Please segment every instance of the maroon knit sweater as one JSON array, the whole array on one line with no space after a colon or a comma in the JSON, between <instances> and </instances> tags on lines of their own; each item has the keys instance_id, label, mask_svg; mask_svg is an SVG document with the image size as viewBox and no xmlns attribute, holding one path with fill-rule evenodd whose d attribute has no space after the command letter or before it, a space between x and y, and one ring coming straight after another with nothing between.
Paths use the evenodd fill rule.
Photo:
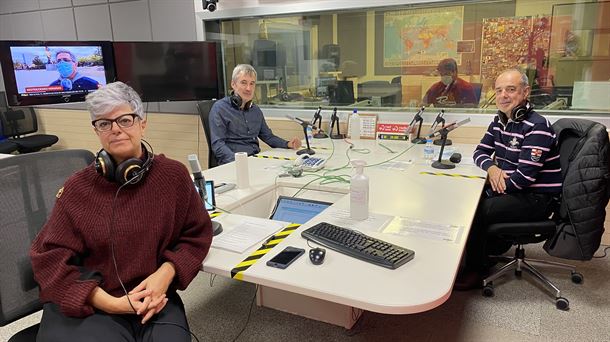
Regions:
<instances>
[{"instance_id":1,"label":"maroon knit sweater","mask_svg":"<svg viewBox=\"0 0 610 342\"><path fill-rule=\"evenodd\" d=\"M65 182L63 194L57 200L49 219L34 241L30 251L35 279L40 286L40 297L42 302L55 302L66 316L83 317L93 314L94 310L86 301L92 290L98 285L112 295L119 297L124 295L114 270L111 251L111 241L114 241L114 251L120 277L128 291L159 268L163 262L168 261L175 265L176 273L171 288L184 290L197 274L211 244L212 236L211 221L184 165L159 154L154 159L152 166L142 181L137 184L124 187L116 198L114 220L110 228L113 199L119 184L108 181L97 173L92 165L76 173Z\"/></svg>"}]
</instances>

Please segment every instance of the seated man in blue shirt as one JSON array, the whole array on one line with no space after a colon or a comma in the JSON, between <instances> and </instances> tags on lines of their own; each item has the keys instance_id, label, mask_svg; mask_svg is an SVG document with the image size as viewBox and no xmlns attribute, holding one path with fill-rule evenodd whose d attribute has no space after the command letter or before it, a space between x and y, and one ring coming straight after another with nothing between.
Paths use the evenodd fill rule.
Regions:
<instances>
[{"instance_id":1,"label":"seated man in blue shirt","mask_svg":"<svg viewBox=\"0 0 610 342\"><path fill-rule=\"evenodd\" d=\"M257 73L251 65L241 64L235 67L232 74L231 86L233 90L230 96L225 97L214 104L210 113L210 134L212 149L219 165L234 161L234 153L239 152L246 152L249 156L260 152L259 138L273 148L288 148L297 149L301 147L301 140L295 136L290 142L276 136L268 126L260 108L252 103L255 90Z\"/></svg>"}]
</instances>

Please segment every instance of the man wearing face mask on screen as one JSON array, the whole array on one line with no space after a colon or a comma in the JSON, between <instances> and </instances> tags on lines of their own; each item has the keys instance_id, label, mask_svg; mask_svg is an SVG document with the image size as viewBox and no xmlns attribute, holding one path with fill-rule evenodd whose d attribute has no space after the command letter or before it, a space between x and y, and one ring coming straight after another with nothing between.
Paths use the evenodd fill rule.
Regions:
<instances>
[{"instance_id":1,"label":"man wearing face mask on screen","mask_svg":"<svg viewBox=\"0 0 610 342\"><path fill-rule=\"evenodd\" d=\"M449 107L453 106L468 107L472 107L478 105L473 87L470 83L458 77L457 63L453 58L448 58L440 61L437 67L437 70L441 77L441 81L433 84L426 93L423 99L423 104L428 105L432 104L436 107Z\"/></svg>"},{"instance_id":2,"label":"man wearing face mask on screen","mask_svg":"<svg viewBox=\"0 0 610 342\"><path fill-rule=\"evenodd\" d=\"M84 76L78 72L77 60L75 56L72 52L65 50L60 50L55 53L55 61L57 70L59 74L59 78L49 85L52 86L62 86L63 91L78 90L97 90L100 85L97 81L91 78Z\"/></svg>"}]
</instances>

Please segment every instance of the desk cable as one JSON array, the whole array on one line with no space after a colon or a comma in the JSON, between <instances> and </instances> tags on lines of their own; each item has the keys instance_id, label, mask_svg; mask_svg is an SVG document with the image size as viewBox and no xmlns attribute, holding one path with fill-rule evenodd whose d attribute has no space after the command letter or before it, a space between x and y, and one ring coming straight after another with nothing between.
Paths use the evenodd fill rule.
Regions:
<instances>
[{"instance_id":1,"label":"desk cable","mask_svg":"<svg viewBox=\"0 0 610 342\"><path fill-rule=\"evenodd\" d=\"M252 311L253 305L255 301L259 286L260 285L256 284L254 295L251 301L249 309L248 314L246 321L244 325L240 331L237 335L232 341L235 342L241 335L245 330L250 320Z\"/></svg>"},{"instance_id":2,"label":"desk cable","mask_svg":"<svg viewBox=\"0 0 610 342\"><path fill-rule=\"evenodd\" d=\"M222 212L230 214L231 212L227 210L217 206L217 205L210 203L208 199L206 199L208 198L204 199L205 204L206 204L212 207L213 209L218 210Z\"/></svg>"}]
</instances>

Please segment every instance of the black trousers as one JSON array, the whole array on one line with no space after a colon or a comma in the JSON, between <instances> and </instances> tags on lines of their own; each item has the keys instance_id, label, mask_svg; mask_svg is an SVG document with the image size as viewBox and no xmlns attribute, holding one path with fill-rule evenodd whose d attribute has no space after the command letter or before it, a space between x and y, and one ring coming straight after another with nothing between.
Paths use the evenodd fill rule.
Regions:
<instances>
[{"instance_id":1,"label":"black trousers","mask_svg":"<svg viewBox=\"0 0 610 342\"><path fill-rule=\"evenodd\" d=\"M466 258L465 269L474 271L483 272L489 268L488 255L498 255L507 252L512 243L488 236L488 226L495 223L514 222L524 222L538 220L543 220L549 217L553 210L555 204L554 195L542 193L522 193L506 194L488 197L484 191L477 209L466 245Z\"/></svg>"},{"instance_id":2,"label":"black trousers","mask_svg":"<svg viewBox=\"0 0 610 342\"><path fill-rule=\"evenodd\" d=\"M104 341L147 342L178 341L191 342L191 336L187 330L189 329L185 314L183 303L176 292L167 293L168 302L162 311L156 315L144 325L140 324L142 317L134 314L120 315L113 315L98 311L93 315L83 318L68 317L62 314L56 304L52 303L44 304L41 323L37 338L38 342L76 341L83 342Z\"/></svg>"}]
</instances>

